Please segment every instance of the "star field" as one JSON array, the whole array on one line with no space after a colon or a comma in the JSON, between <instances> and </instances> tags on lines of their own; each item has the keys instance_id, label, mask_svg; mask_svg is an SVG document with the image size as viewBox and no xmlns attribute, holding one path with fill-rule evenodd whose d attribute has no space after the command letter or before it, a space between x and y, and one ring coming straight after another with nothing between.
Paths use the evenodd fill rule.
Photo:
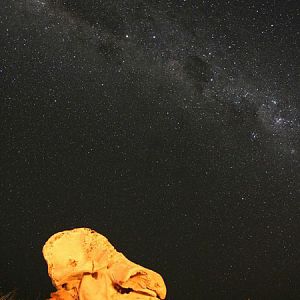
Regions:
<instances>
[{"instance_id":1,"label":"star field","mask_svg":"<svg viewBox=\"0 0 300 300\"><path fill-rule=\"evenodd\" d=\"M300 173L299 30L296 19L300 15L296 1L128 1L11 0L0 6L0 79L2 143L1 168L1 235L0 290L6 292L15 288L22 299L46 298L52 289L41 251L44 242L55 232L76 227L90 227L107 236L112 243L130 259L159 272L165 279L168 291L167 299L299 299L299 241L297 233L300 222Z\"/></svg>"}]
</instances>

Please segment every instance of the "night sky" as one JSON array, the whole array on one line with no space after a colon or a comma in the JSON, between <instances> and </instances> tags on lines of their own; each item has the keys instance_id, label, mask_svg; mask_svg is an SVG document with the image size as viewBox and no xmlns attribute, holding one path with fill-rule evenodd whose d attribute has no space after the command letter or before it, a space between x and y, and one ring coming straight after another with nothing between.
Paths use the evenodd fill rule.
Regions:
<instances>
[{"instance_id":1,"label":"night sky","mask_svg":"<svg viewBox=\"0 0 300 300\"><path fill-rule=\"evenodd\" d=\"M293 300L300 299L300 150L299 31L299 8L296 1L260 0L197 1L95 0L2 0L0 7L1 188L0 193L0 290L7 292L16 287L20 299L45 299L53 289L42 254L42 246L51 235L59 231L79 227L89 227L106 236L115 247L133 261L160 273L166 281L169 300L241 300L270 299Z\"/></svg>"}]
</instances>

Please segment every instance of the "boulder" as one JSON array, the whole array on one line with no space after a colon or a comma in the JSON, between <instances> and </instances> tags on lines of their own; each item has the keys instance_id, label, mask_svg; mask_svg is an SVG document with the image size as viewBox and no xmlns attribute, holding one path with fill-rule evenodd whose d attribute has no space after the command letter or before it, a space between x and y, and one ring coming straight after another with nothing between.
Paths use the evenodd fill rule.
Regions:
<instances>
[{"instance_id":1,"label":"boulder","mask_svg":"<svg viewBox=\"0 0 300 300\"><path fill-rule=\"evenodd\" d=\"M48 266L48 273L57 291L51 294L51 300L123 300L142 300L165 299L166 295L166 287L163 279L158 273L134 263L128 259L114 248L107 238L93 230L86 228L78 228L57 233L50 237L43 247L43 254Z\"/></svg>"}]
</instances>

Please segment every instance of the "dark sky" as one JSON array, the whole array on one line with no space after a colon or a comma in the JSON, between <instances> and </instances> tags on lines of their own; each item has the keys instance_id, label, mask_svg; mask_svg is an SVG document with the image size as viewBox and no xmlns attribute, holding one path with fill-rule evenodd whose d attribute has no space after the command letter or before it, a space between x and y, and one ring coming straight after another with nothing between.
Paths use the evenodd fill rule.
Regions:
<instances>
[{"instance_id":1,"label":"dark sky","mask_svg":"<svg viewBox=\"0 0 300 300\"><path fill-rule=\"evenodd\" d=\"M45 299L52 289L41 250L44 243L55 232L76 227L90 227L103 234L131 260L163 274L168 290L167 300L197 299L236 300L274 299L297 300L300 294L300 246L299 237L300 215L300 128L299 73L299 8L296 1L261 0L196 1L70 0L2 0L0 7L1 188L0 205L0 288L5 292L17 287L20 299Z\"/></svg>"}]
</instances>

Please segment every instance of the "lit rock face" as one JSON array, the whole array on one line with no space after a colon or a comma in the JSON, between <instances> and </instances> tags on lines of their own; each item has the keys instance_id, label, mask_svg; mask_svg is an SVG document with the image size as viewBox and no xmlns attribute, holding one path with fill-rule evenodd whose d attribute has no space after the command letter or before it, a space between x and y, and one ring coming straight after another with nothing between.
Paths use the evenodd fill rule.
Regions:
<instances>
[{"instance_id":1,"label":"lit rock face","mask_svg":"<svg viewBox=\"0 0 300 300\"><path fill-rule=\"evenodd\" d=\"M86 228L80 228L56 233L46 243L43 248L43 254L48 266L48 272L57 291L51 294L51 300L119 300L123 299L132 300L142 300L165 299L166 295L166 287L161 276L157 273L132 262L114 248L105 237L90 229Z\"/></svg>"}]
</instances>

